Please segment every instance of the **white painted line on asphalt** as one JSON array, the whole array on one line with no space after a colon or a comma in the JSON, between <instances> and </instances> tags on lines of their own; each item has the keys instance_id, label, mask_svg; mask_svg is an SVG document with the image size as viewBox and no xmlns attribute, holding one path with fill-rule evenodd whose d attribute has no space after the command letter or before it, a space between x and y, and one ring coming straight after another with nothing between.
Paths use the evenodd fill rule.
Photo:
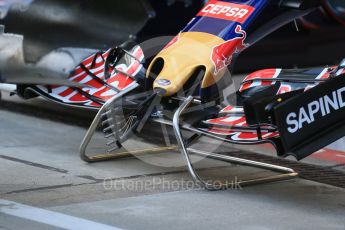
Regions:
<instances>
[{"instance_id":1,"label":"white painted line on asphalt","mask_svg":"<svg viewBox=\"0 0 345 230\"><path fill-rule=\"evenodd\" d=\"M108 225L102 224L87 220L67 215L51 211L33 207L25 205L10 201L0 199L0 213L2 213L13 216L41 223L60 228L67 229L74 229L93 230L97 229L98 230L122 230L119 228L113 227Z\"/></svg>"}]
</instances>

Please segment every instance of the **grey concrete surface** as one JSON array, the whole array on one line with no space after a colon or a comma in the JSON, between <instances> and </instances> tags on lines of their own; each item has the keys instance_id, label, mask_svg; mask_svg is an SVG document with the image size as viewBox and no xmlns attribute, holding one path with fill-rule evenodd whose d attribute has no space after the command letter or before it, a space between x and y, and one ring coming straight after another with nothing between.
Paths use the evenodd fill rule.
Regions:
<instances>
[{"instance_id":1,"label":"grey concrete surface","mask_svg":"<svg viewBox=\"0 0 345 230\"><path fill-rule=\"evenodd\" d=\"M344 209L345 201L343 190L323 187L317 184L301 181L280 183L235 191L221 191L217 192L197 191L176 192L163 194L118 199L114 200L63 206L52 208L52 210L85 217L112 225L116 225L125 229L248 229L345 229ZM339 195L338 199L333 199ZM89 210L90 206L94 208Z\"/></svg>"},{"instance_id":2,"label":"grey concrete surface","mask_svg":"<svg viewBox=\"0 0 345 230\"><path fill-rule=\"evenodd\" d=\"M334 229L345 230L345 190L300 179L244 188L237 187L226 191L212 192L201 190L191 180L184 167L161 167L167 161L177 161L181 155L172 152L146 156L142 159L132 158L93 164L86 164L79 159L78 148L87 127L68 122L69 118L87 119L93 115L79 114L84 112L70 112L65 107L44 105L49 115L36 117L6 108L0 110L0 199L16 202L124 229ZM230 175L225 179L234 180L273 174L264 170L204 160L198 164L201 175L216 178ZM55 227L2 213L0 205L0 229L56 229ZM38 111L43 107L29 101L25 104ZM66 118L54 120L54 116L60 113L65 114ZM131 146L144 146L140 141L130 142ZM95 138L99 144L103 141L100 136ZM156 165L149 164L154 158Z\"/></svg>"},{"instance_id":3,"label":"grey concrete surface","mask_svg":"<svg viewBox=\"0 0 345 230\"><path fill-rule=\"evenodd\" d=\"M35 221L26 220L21 218L8 215L1 213L0 216L0 229L3 230L21 229L32 230L42 229L47 230L61 230L61 228L54 227L40 223L34 222Z\"/></svg>"}]
</instances>

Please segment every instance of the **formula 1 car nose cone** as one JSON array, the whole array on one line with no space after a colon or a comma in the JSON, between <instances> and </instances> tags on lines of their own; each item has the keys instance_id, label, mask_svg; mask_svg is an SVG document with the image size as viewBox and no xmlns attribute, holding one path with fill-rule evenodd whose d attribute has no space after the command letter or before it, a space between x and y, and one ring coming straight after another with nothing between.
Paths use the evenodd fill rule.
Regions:
<instances>
[{"instance_id":1,"label":"formula 1 car nose cone","mask_svg":"<svg viewBox=\"0 0 345 230\"><path fill-rule=\"evenodd\" d=\"M205 88L213 85L224 75L225 69L220 70L216 72L214 63L213 62L211 56L214 47L223 43L225 41L220 38L210 34L198 32L186 32L180 34L153 59L148 69L147 76L155 79L153 86L154 90L156 88L164 89L166 93L164 96L170 96L175 94L181 90L191 78L196 71L200 70L200 68L205 69L204 77L200 80L201 87Z\"/></svg>"}]
</instances>

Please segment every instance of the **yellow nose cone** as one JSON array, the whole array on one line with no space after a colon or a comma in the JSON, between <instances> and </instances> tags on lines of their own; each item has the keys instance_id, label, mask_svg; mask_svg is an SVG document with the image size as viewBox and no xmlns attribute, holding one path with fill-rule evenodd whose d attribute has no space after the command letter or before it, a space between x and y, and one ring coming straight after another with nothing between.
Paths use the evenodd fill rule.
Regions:
<instances>
[{"instance_id":1,"label":"yellow nose cone","mask_svg":"<svg viewBox=\"0 0 345 230\"><path fill-rule=\"evenodd\" d=\"M147 73L147 77L151 77L155 79L153 86L154 89L158 89L163 96L170 96L175 94L180 91L189 79L198 68L203 67L205 70L205 74L200 87L206 88L216 83L224 74L225 70L215 74L214 70L215 68L211 59L211 55L213 47L224 42L221 38L207 33L197 32L187 32L185 33L181 33L175 38L175 42L164 49L154 58L149 67ZM157 71L157 67L159 70L157 76L154 76L154 72Z\"/></svg>"}]
</instances>

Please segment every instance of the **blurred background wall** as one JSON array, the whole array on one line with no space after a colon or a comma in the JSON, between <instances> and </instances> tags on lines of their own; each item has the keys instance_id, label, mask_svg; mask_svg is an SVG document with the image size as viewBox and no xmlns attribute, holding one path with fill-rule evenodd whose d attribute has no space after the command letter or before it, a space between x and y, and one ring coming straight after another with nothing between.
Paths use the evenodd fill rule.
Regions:
<instances>
[{"instance_id":1,"label":"blurred background wall","mask_svg":"<svg viewBox=\"0 0 345 230\"><path fill-rule=\"evenodd\" d=\"M19 7L14 4L6 13L2 12L3 18L0 23L6 25L6 32L24 35L24 57L27 62L35 62L42 56L52 50L61 47L80 47L102 49L120 44L130 37L135 38L139 42L156 36L167 35L175 35L198 11L205 1L197 0L135 0L125 1L115 0L111 1L106 0L8 0L6 1L24 3L24 6ZM335 64L345 57L345 28L335 18L321 10L298 21L298 32L294 23L290 23L247 50L239 58L234 71L238 72L246 72L262 68L275 67L283 67L287 68Z\"/></svg>"}]
</instances>

